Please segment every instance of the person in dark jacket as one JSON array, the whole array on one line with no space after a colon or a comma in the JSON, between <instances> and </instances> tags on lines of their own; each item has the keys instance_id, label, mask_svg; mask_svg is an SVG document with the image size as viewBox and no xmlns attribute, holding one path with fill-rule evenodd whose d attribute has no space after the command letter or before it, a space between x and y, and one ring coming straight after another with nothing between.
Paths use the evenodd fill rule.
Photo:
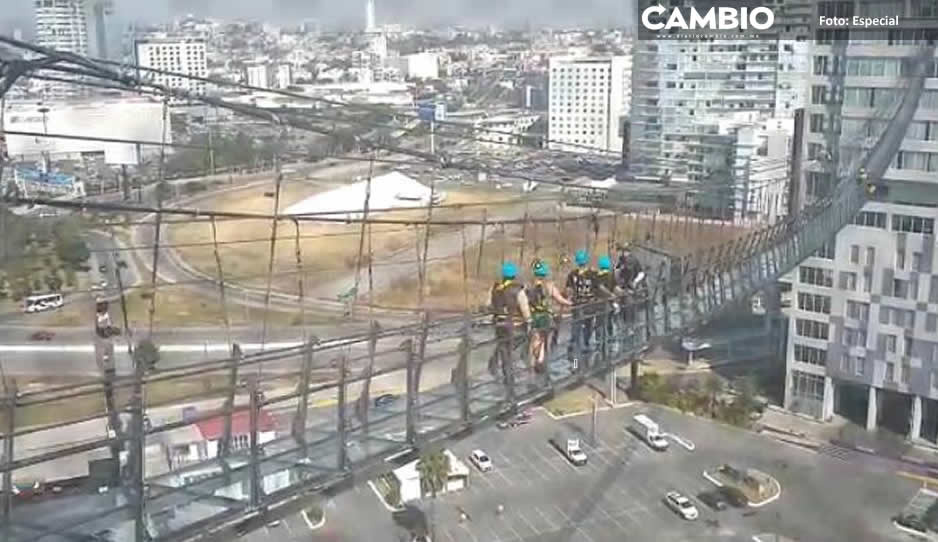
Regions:
<instances>
[{"instance_id":1,"label":"person in dark jacket","mask_svg":"<svg viewBox=\"0 0 938 542\"><path fill-rule=\"evenodd\" d=\"M595 313L595 274L589 267L589 254L584 250L577 250L574 260L577 267L568 274L566 282L566 296L573 304L570 341L568 345L568 360L579 367L588 363L587 357L590 351L590 342L592 337Z\"/></svg>"}]
</instances>

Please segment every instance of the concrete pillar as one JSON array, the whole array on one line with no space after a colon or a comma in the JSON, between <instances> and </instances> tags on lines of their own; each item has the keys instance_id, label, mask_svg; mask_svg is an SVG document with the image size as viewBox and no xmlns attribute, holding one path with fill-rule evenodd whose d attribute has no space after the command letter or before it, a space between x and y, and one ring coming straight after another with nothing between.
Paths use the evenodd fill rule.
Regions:
<instances>
[{"instance_id":1,"label":"concrete pillar","mask_svg":"<svg viewBox=\"0 0 938 542\"><path fill-rule=\"evenodd\" d=\"M868 405L866 427L867 431L873 431L877 428L878 406L878 390L873 386L869 386Z\"/></svg>"},{"instance_id":2,"label":"concrete pillar","mask_svg":"<svg viewBox=\"0 0 938 542\"><path fill-rule=\"evenodd\" d=\"M921 397L917 395L913 395L911 414L910 432L908 436L910 440L918 440L921 436L921 430L923 406Z\"/></svg>"},{"instance_id":3,"label":"concrete pillar","mask_svg":"<svg viewBox=\"0 0 938 542\"><path fill-rule=\"evenodd\" d=\"M826 376L824 382L824 391L821 415L822 421L829 421L832 419L834 412L834 403L835 389L832 377Z\"/></svg>"}]
</instances>

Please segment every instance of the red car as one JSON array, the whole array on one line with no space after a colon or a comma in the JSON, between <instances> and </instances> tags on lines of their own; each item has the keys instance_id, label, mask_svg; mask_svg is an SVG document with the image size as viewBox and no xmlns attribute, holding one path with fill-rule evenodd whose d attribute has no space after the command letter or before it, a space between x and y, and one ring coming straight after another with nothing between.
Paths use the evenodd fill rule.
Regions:
<instances>
[{"instance_id":1,"label":"red car","mask_svg":"<svg viewBox=\"0 0 938 542\"><path fill-rule=\"evenodd\" d=\"M42 330L34 332L29 338L34 341L51 341L54 337L54 333L49 331Z\"/></svg>"}]
</instances>

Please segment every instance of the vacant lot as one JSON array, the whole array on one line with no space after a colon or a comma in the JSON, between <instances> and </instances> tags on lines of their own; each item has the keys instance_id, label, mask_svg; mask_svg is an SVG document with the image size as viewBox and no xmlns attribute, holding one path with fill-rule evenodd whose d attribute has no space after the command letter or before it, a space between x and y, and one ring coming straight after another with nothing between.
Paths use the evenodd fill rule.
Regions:
<instances>
[{"instance_id":1,"label":"vacant lot","mask_svg":"<svg viewBox=\"0 0 938 542\"><path fill-rule=\"evenodd\" d=\"M358 264L361 239L361 226L357 224L309 223L296 224L287 220L278 224L274 255L274 289L295 294L297 287L297 236L306 281L327 280L354 270ZM266 284L272 226L270 220L228 220L217 222L218 253L227 279L258 286ZM513 206L517 195L470 189L447 190L446 207L432 211L435 219L481 219L487 206L498 205L498 212L505 212ZM200 271L214 275L218 272L212 246L211 224L172 225L169 229L170 238L186 261ZM416 249L417 235L414 226L393 224L376 224L371 227L371 243L376 261L405 249ZM218 195L211 200L211 208L219 210L269 213L274 209L269 187L259 187ZM281 210L329 187L321 183L298 182L285 184L281 201ZM427 211L422 209L381 213L373 216L418 222L426 219ZM363 202L349 202L349 209L360 208ZM434 227L434 235L452 228ZM367 241L363 248L366 255L368 251Z\"/></svg>"}]
</instances>

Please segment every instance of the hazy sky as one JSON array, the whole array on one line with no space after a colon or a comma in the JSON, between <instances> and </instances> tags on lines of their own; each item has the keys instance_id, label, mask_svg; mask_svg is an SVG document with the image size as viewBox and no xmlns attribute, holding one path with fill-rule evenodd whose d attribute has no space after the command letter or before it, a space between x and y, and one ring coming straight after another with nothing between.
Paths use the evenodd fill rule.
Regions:
<instances>
[{"instance_id":1,"label":"hazy sky","mask_svg":"<svg viewBox=\"0 0 938 542\"><path fill-rule=\"evenodd\" d=\"M591 25L606 26L629 23L634 17L633 0L375 0L378 22L417 24L440 22L461 22L465 24L496 24L517 25L529 22L533 25ZM365 0L114 0L118 18L122 21L160 22L169 20L172 16L186 13L221 16L228 18L249 18L275 22L290 22L302 18L316 18L327 24L337 23L349 26L363 25ZM8 31L16 25L30 34L34 24L32 16L34 0L0 0L4 9L0 11L0 29Z\"/></svg>"}]
</instances>

